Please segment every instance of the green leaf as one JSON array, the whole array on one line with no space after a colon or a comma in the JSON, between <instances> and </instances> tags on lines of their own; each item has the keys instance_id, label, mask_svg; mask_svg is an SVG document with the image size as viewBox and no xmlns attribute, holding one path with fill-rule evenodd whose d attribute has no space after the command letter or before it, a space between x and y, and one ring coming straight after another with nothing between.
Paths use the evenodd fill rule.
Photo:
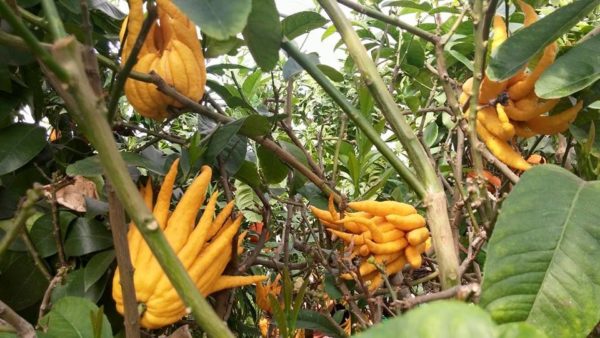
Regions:
<instances>
[{"instance_id":1,"label":"green leaf","mask_svg":"<svg viewBox=\"0 0 600 338\"><path fill-rule=\"evenodd\" d=\"M239 133L245 136L250 137L262 136L268 134L271 130L271 124L268 118L264 116L260 115L251 115L243 119L243 123L239 131Z\"/></svg>"},{"instance_id":2,"label":"green leaf","mask_svg":"<svg viewBox=\"0 0 600 338\"><path fill-rule=\"evenodd\" d=\"M103 175L103 169L98 155L95 155L78 161L67 166L66 171L67 175L73 176L79 175L89 177ZM127 152L120 152L123 159L128 165L145 168L154 173L160 175L166 175L166 170L164 164L165 157L160 162L137 153Z\"/></svg>"},{"instance_id":3,"label":"green leaf","mask_svg":"<svg viewBox=\"0 0 600 338\"><path fill-rule=\"evenodd\" d=\"M80 217L75 220L71 227L64 244L65 253L69 256L74 257L80 256L112 247L112 237L105 224L94 219L88 219Z\"/></svg>"},{"instance_id":4,"label":"green leaf","mask_svg":"<svg viewBox=\"0 0 600 338\"><path fill-rule=\"evenodd\" d=\"M600 4L600 0L577 0L570 4L556 10L540 20L527 27L517 31L512 36L499 46L493 55L487 70L487 75L493 80L499 81L507 79L521 69L537 54L546 46L561 36L577 23L591 11Z\"/></svg>"},{"instance_id":5,"label":"green leaf","mask_svg":"<svg viewBox=\"0 0 600 338\"><path fill-rule=\"evenodd\" d=\"M41 325L48 328L46 332L49 336L65 338L98 337L95 333L100 332L99 337L106 338L112 338L112 331L106 315L102 315L101 331L94 328L92 318L100 309L93 303L87 299L75 297L64 297L53 304L51 311L41 319Z\"/></svg>"},{"instance_id":6,"label":"green leaf","mask_svg":"<svg viewBox=\"0 0 600 338\"><path fill-rule=\"evenodd\" d=\"M251 2L247 0L230 0L226 1L216 0L174 0L174 3L196 23L201 28L202 32L216 39L224 40L241 32L246 25L251 9Z\"/></svg>"},{"instance_id":7,"label":"green leaf","mask_svg":"<svg viewBox=\"0 0 600 338\"><path fill-rule=\"evenodd\" d=\"M341 298L343 295L342 293L337 287L334 276L328 273L325 274L324 283L324 290L327 294L329 298L333 300L337 300Z\"/></svg>"},{"instance_id":8,"label":"green leaf","mask_svg":"<svg viewBox=\"0 0 600 338\"><path fill-rule=\"evenodd\" d=\"M203 44L206 49L204 56L206 58L215 58L222 55L229 53L229 52L238 48L243 45L243 40L240 39L234 36L229 38L225 40L220 40L212 38L207 36L203 41ZM214 67L213 70L214 73Z\"/></svg>"},{"instance_id":9,"label":"green leaf","mask_svg":"<svg viewBox=\"0 0 600 338\"><path fill-rule=\"evenodd\" d=\"M423 138L426 145L429 147L433 146L436 142L438 138L439 133L439 129L437 124L433 121L425 126Z\"/></svg>"},{"instance_id":10,"label":"green leaf","mask_svg":"<svg viewBox=\"0 0 600 338\"><path fill-rule=\"evenodd\" d=\"M30 236L40 256L44 258L51 256L57 253L56 242L53 233L53 219L51 214L45 214L37 219L33 225L30 232ZM69 212L59 212L59 222L63 240L65 237L71 221L77 216Z\"/></svg>"},{"instance_id":11,"label":"green leaf","mask_svg":"<svg viewBox=\"0 0 600 338\"><path fill-rule=\"evenodd\" d=\"M327 209L328 202L326 198L321 194L321 191L314 183L310 182L301 187L297 191L310 202L310 204L322 209Z\"/></svg>"},{"instance_id":12,"label":"green leaf","mask_svg":"<svg viewBox=\"0 0 600 338\"><path fill-rule=\"evenodd\" d=\"M244 119L238 119L218 128L211 136L208 145L205 155L206 160L211 163L215 163L216 157L224 151L230 143L232 144L238 139L236 135L244 123Z\"/></svg>"},{"instance_id":13,"label":"green leaf","mask_svg":"<svg viewBox=\"0 0 600 338\"><path fill-rule=\"evenodd\" d=\"M31 124L17 123L0 130L0 176L12 172L28 163L31 160L39 153L40 153L47 143L45 138L46 134L43 128Z\"/></svg>"},{"instance_id":14,"label":"green leaf","mask_svg":"<svg viewBox=\"0 0 600 338\"><path fill-rule=\"evenodd\" d=\"M94 255L87 264L84 270L84 291L88 291L91 286L93 285L104 276L108 268L114 260L115 256L114 250L108 250Z\"/></svg>"},{"instance_id":15,"label":"green leaf","mask_svg":"<svg viewBox=\"0 0 600 338\"><path fill-rule=\"evenodd\" d=\"M314 29L321 28L327 23L327 19L326 19L317 12L309 11L303 11L287 16L282 22L282 29L283 33L289 40L293 40L297 37L307 33Z\"/></svg>"},{"instance_id":16,"label":"green leaf","mask_svg":"<svg viewBox=\"0 0 600 338\"><path fill-rule=\"evenodd\" d=\"M497 337L500 338L547 338L548 336L534 326L526 322L516 322L512 323L504 324L498 326L497 331Z\"/></svg>"},{"instance_id":17,"label":"green leaf","mask_svg":"<svg viewBox=\"0 0 600 338\"><path fill-rule=\"evenodd\" d=\"M555 61L542 75L536 83L535 87L535 91L538 96L547 99L564 97L572 94L590 85L600 79L600 55L598 52L600 49L600 35L597 35L577 45Z\"/></svg>"},{"instance_id":18,"label":"green leaf","mask_svg":"<svg viewBox=\"0 0 600 338\"><path fill-rule=\"evenodd\" d=\"M344 75L334 68L330 66L323 64L318 64L317 67L331 80L335 82L342 82L344 79Z\"/></svg>"},{"instance_id":19,"label":"green leaf","mask_svg":"<svg viewBox=\"0 0 600 338\"><path fill-rule=\"evenodd\" d=\"M523 175L504 203L488 246L480 304L488 310L498 323L526 321L541 329L551 337L585 337L597 323L600 316L600 271L596 268L600 255L600 228L597 224L600 217L600 181L586 182L562 168L554 165L535 166Z\"/></svg>"},{"instance_id":20,"label":"green leaf","mask_svg":"<svg viewBox=\"0 0 600 338\"><path fill-rule=\"evenodd\" d=\"M48 286L48 281L35 265L27 252L19 252L7 251L0 256L0 299L16 311L26 309L41 300Z\"/></svg>"},{"instance_id":21,"label":"green leaf","mask_svg":"<svg viewBox=\"0 0 600 338\"><path fill-rule=\"evenodd\" d=\"M488 314L478 306L451 300L443 300L429 303L409 311L405 315L384 321L357 335L356 338L382 338L393 337L404 338L430 338L449 337L472 338L490 338L495 337L495 325Z\"/></svg>"},{"instance_id":22,"label":"green leaf","mask_svg":"<svg viewBox=\"0 0 600 338\"><path fill-rule=\"evenodd\" d=\"M55 287L52 293L51 298L52 304L63 298L71 296L85 298L95 303L99 301L103 294L108 280L108 275L104 275L95 283L86 290L85 287L85 270L82 268L70 272L62 283Z\"/></svg>"},{"instance_id":23,"label":"green leaf","mask_svg":"<svg viewBox=\"0 0 600 338\"><path fill-rule=\"evenodd\" d=\"M258 173L258 169L255 163L250 161L245 160L240 167L240 168L234 176L237 179L252 187L261 188L262 184L261 183L260 176Z\"/></svg>"},{"instance_id":24,"label":"green leaf","mask_svg":"<svg viewBox=\"0 0 600 338\"><path fill-rule=\"evenodd\" d=\"M284 180L287 176L289 169L277 156L277 155L270 150L261 145L257 147L257 156L259 160L259 166L261 170L263 176L266 182L270 184L275 184L280 182Z\"/></svg>"},{"instance_id":25,"label":"green leaf","mask_svg":"<svg viewBox=\"0 0 600 338\"><path fill-rule=\"evenodd\" d=\"M282 36L281 22L279 20L279 15L274 0L252 0L252 9L248 18L248 22L242 33L252 55L257 64L265 71L273 69L279 59L279 52Z\"/></svg>"},{"instance_id":26,"label":"green leaf","mask_svg":"<svg viewBox=\"0 0 600 338\"><path fill-rule=\"evenodd\" d=\"M344 337L340 333L336 327L325 315L315 311L302 309L299 313L296 323L296 328L301 329L308 329L317 330L325 335L332 337Z\"/></svg>"},{"instance_id":27,"label":"green leaf","mask_svg":"<svg viewBox=\"0 0 600 338\"><path fill-rule=\"evenodd\" d=\"M257 69L256 71L247 76L242 85L242 90L245 96L245 97L250 98L255 94L255 90L258 88L261 78L262 74L263 74L261 70Z\"/></svg>"}]
</instances>

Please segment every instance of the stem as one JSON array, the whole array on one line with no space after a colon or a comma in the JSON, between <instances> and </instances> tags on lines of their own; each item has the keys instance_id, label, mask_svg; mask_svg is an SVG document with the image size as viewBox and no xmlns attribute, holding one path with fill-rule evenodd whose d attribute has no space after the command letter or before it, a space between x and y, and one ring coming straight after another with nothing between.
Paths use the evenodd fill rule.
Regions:
<instances>
[{"instance_id":1,"label":"stem","mask_svg":"<svg viewBox=\"0 0 600 338\"><path fill-rule=\"evenodd\" d=\"M57 40L66 37L67 35L61 20L54 1L52 0L42 0L42 5L46 15L46 19L48 20L49 27L48 27L54 39Z\"/></svg>"},{"instance_id":2,"label":"stem","mask_svg":"<svg viewBox=\"0 0 600 338\"><path fill-rule=\"evenodd\" d=\"M15 14L5 1L0 1L0 15L5 18L19 36L21 36L32 52L41 62L53 72L58 79L65 83L68 81L69 77L68 73L56 62L49 52L44 49L42 45L33 34Z\"/></svg>"},{"instance_id":3,"label":"stem","mask_svg":"<svg viewBox=\"0 0 600 338\"><path fill-rule=\"evenodd\" d=\"M127 242L127 232L125 220L125 213L121 204L109 180L106 186L108 192L109 212L110 224L118 266L124 309L124 325L127 338L140 338L140 332L139 316L133 277L134 270L131 261L128 243Z\"/></svg>"},{"instance_id":4,"label":"stem","mask_svg":"<svg viewBox=\"0 0 600 338\"><path fill-rule=\"evenodd\" d=\"M15 329L16 333L19 337L26 338L32 338L36 337L35 331L32 325L19 315L7 305L4 302L0 301L0 318L4 321L9 324Z\"/></svg>"},{"instance_id":5,"label":"stem","mask_svg":"<svg viewBox=\"0 0 600 338\"><path fill-rule=\"evenodd\" d=\"M129 75L138 60L138 55L149 32L157 17L157 13L156 6L150 6L148 13L142 25L139 35L138 35L129 55L123 66L122 70L116 75L116 81L111 90L109 103L108 106L108 121L113 121L121 94L122 90Z\"/></svg>"},{"instance_id":6,"label":"stem","mask_svg":"<svg viewBox=\"0 0 600 338\"><path fill-rule=\"evenodd\" d=\"M426 194L422 195L427 209L427 216L432 234L433 243L438 259L442 288L449 288L459 283L458 266L458 256L453 243L453 238L448 217L446 197L442 185L432 164L429 160L427 153L403 116L394 99L389 92L375 65L371 59L350 22L333 0L318 0L328 14L345 43L349 53L357 66L365 82L386 120L390 125L401 143L406 150L413 166L424 183Z\"/></svg>"},{"instance_id":7,"label":"stem","mask_svg":"<svg viewBox=\"0 0 600 338\"><path fill-rule=\"evenodd\" d=\"M477 135L476 128L480 86L483 78L483 72L484 60L486 49L486 37L484 33L486 29L485 20L485 0L475 0L472 13L475 30L474 38L475 44L475 51L473 63L473 76L472 95L469 107L469 118L468 122L469 128L468 138L470 142L471 155L475 171L477 175L477 181L479 189L479 198L483 198L483 211L482 216L484 224L487 229L492 213L491 203L487 197L486 182L483 173L483 161L480 151L478 151L480 142Z\"/></svg>"},{"instance_id":8,"label":"stem","mask_svg":"<svg viewBox=\"0 0 600 338\"><path fill-rule=\"evenodd\" d=\"M70 37L56 42L53 50L55 58L70 74L68 81L71 85L66 85L57 80L51 73L47 73L48 78L55 89L64 100L70 114L78 124L80 129L97 151L101 162L105 170L106 175L115 189L118 196L167 276L186 305L190 308L195 319L198 323L211 337L233 337L231 333L224 322L218 318L210 305L201 294L169 244L150 211L146 206L130 177L125 163L118 150L109 125L105 117L106 107L95 94L86 77L81 58L80 47L74 38Z\"/></svg>"},{"instance_id":9,"label":"stem","mask_svg":"<svg viewBox=\"0 0 600 338\"><path fill-rule=\"evenodd\" d=\"M380 136L370 123L343 95L308 58L301 52L289 41L282 42L282 48L297 62L302 66L342 109L375 146L380 152L397 171L400 175L420 197L425 196L425 189L414 173L402 162L380 137Z\"/></svg>"},{"instance_id":10,"label":"stem","mask_svg":"<svg viewBox=\"0 0 600 338\"><path fill-rule=\"evenodd\" d=\"M435 44L439 41L439 37L426 31L414 26L404 22L398 19L384 14L378 11L369 8L352 1L348 0L336 0L341 4L348 7L353 9L358 12L379 20L383 22L391 25L396 26L406 31L422 38L427 41L431 42Z\"/></svg>"},{"instance_id":11,"label":"stem","mask_svg":"<svg viewBox=\"0 0 600 338\"><path fill-rule=\"evenodd\" d=\"M19 233L19 232L24 226L26 221L30 215L33 207L37 200L42 196L42 192L40 188L29 189L26 194L26 198L17 212L14 218L7 228L4 236L0 241L0 256L2 256Z\"/></svg>"}]
</instances>

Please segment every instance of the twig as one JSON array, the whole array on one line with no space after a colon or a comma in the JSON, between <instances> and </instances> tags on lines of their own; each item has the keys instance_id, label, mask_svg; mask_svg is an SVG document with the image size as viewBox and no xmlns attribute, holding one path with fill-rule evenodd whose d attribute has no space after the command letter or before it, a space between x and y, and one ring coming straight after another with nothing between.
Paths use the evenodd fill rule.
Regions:
<instances>
[{"instance_id":1,"label":"twig","mask_svg":"<svg viewBox=\"0 0 600 338\"><path fill-rule=\"evenodd\" d=\"M333 164L332 175L331 180L333 185L336 185L337 183L338 168L339 158L342 143L345 138L346 131L348 122L348 118L346 114L341 114L339 131L334 154L333 160Z\"/></svg>"},{"instance_id":2,"label":"twig","mask_svg":"<svg viewBox=\"0 0 600 338\"><path fill-rule=\"evenodd\" d=\"M252 265L261 265L265 267L274 269L281 270L286 267L290 270L303 270L308 266L308 262L286 263L281 262L273 259L269 259L260 257L257 257L254 261Z\"/></svg>"},{"instance_id":3,"label":"twig","mask_svg":"<svg viewBox=\"0 0 600 338\"><path fill-rule=\"evenodd\" d=\"M358 3L348 0L336 0L341 4L355 10L356 11L394 26L396 26L424 39L425 40L435 44L439 41L439 37L430 33L419 28L404 22L398 19L384 14L380 12L361 5Z\"/></svg>"},{"instance_id":4,"label":"twig","mask_svg":"<svg viewBox=\"0 0 600 338\"><path fill-rule=\"evenodd\" d=\"M63 267L67 265L62 238L62 234L61 230L59 213L58 208L58 204L57 200L56 193L60 188L57 187L57 185L60 181L57 182L58 178L58 172L53 173L52 181L52 185L50 187L50 202L52 217L53 236L57 250L60 265Z\"/></svg>"},{"instance_id":5,"label":"twig","mask_svg":"<svg viewBox=\"0 0 600 338\"><path fill-rule=\"evenodd\" d=\"M15 216L13 219L5 229L6 233L0 240L0 258L11 244L19 233L23 228L27 219L28 219L32 212L33 207L39 198L42 197L42 189L36 183L32 189L27 190L25 199L17 211Z\"/></svg>"},{"instance_id":6,"label":"twig","mask_svg":"<svg viewBox=\"0 0 600 338\"><path fill-rule=\"evenodd\" d=\"M183 145L187 144L187 140L177 136L153 131L136 125L132 123L124 122L120 121L113 124L113 129L117 129L119 127L124 127L130 129L136 130L171 142L174 143Z\"/></svg>"},{"instance_id":7,"label":"twig","mask_svg":"<svg viewBox=\"0 0 600 338\"><path fill-rule=\"evenodd\" d=\"M259 255L267 240L267 235L269 232L269 225L271 221L271 216L272 214L271 207L268 200L265 197L262 191L255 187L252 187L255 193L261 201L263 205L262 210L263 224L263 228L258 240L253 251L249 254L245 260L238 267L238 272L241 273L245 272L258 258Z\"/></svg>"},{"instance_id":8,"label":"twig","mask_svg":"<svg viewBox=\"0 0 600 338\"><path fill-rule=\"evenodd\" d=\"M412 298L404 299L395 303L405 309L409 309L417 305L433 301L442 299L455 298L460 300L464 300L480 294L480 288L479 284L472 283L474 284L460 285L435 293L432 293L419 296Z\"/></svg>"},{"instance_id":9,"label":"twig","mask_svg":"<svg viewBox=\"0 0 600 338\"><path fill-rule=\"evenodd\" d=\"M117 261L124 308L124 324L127 338L140 338L140 333L139 315L137 306L136 293L133 280L133 274L134 272L127 240L127 229L124 210L109 180L107 180L106 187L108 192L109 212L110 225L111 229Z\"/></svg>"},{"instance_id":10,"label":"twig","mask_svg":"<svg viewBox=\"0 0 600 338\"><path fill-rule=\"evenodd\" d=\"M111 92L107 110L108 112L108 119L109 123L113 121L120 96L121 96L121 92L130 73L137 62L138 55L149 32L156 19L157 15L156 6L148 6L148 13L142 25L140 32L126 61L116 77L116 81L113 86Z\"/></svg>"},{"instance_id":11,"label":"twig","mask_svg":"<svg viewBox=\"0 0 600 338\"><path fill-rule=\"evenodd\" d=\"M8 5L6 1L0 1L0 15L5 18L19 36L20 35L31 51L42 63L52 71L59 80L66 83L69 79L69 75L63 67L59 65L49 52L45 49L43 45L38 42L36 36L25 26ZM44 0L49 1L51 0Z\"/></svg>"},{"instance_id":12,"label":"twig","mask_svg":"<svg viewBox=\"0 0 600 338\"><path fill-rule=\"evenodd\" d=\"M41 258L38 252L27 231L23 231L21 234L21 238L25 244L29 253L33 260L35 265L48 281L52 280L52 276L49 271L45 261Z\"/></svg>"},{"instance_id":13,"label":"twig","mask_svg":"<svg viewBox=\"0 0 600 338\"><path fill-rule=\"evenodd\" d=\"M520 177L513 172L508 166L499 160L486 148L484 144L480 142L478 146L481 154L487 161L493 165L505 176L514 184L518 183Z\"/></svg>"},{"instance_id":14,"label":"twig","mask_svg":"<svg viewBox=\"0 0 600 338\"><path fill-rule=\"evenodd\" d=\"M308 58L297 49L292 43L286 41L282 43L282 47L294 60L300 64L331 97L374 145L379 151L397 171L399 174L416 193L420 196L425 196L425 188L414 172L409 169L397 156L394 152L381 138L378 132L374 129L370 123L343 95Z\"/></svg>"},{"instance_id":15,"label":"twig","mask_svg":"<svg viewBox=\"0 0 600 338\"><path fill-rule=\"evenodd\" d=\"M41 319L46 313L49 308L50 308L51 304L50 304L52 292L63 280L69 270L67 266L63 266L58 268L57 272L50 282L44 294L39 308L38 317L38 326Z\"/></svg>"},{"instance_id":16,"label":"twig","mask_svg":"<svg viewBox=\"0 0 600 338\"><path fill-rule=\"evenodd\" d=\"M247 133L243 130L241 130L242 135L249 137L266 148L274 152L278 158L287 163L292 167L296 169L312 182L327 195L332 191L338 200L340 196L330 189L326 182L313 173L309 168L304 165L291 154L283 149L272 140L262 136L258 136ZM158 75L153 73L150 77L152 83L156 84L159 90L169 96L174 98L179 102L192 111L199 113L220 123L226 124L235 121L231 118L217 113L207 107L203 106L180 93L174 88L170 86L162 79Z\"/></svg>"},{"instance_id":17,"label":"twig","mask_svg":"<svg viewBox=\"0 0 600 338\"><path fill-rule=\"evenodd\" d=\"M304 146L292 130L291 127L282 121L280 125L286 133L290 139L303 153L309 165L315 174L321 178L321 179L325 179L324 175L320 168L314 161L311 155Z\"/></svg>"},{"instance_id":18,"label":"twig","mask_svg":"<svg viewBox=\"0 0 600 338\"><path fill-rule=\"evenodd\" d=\"M14 327L18 336L24 338L35 338L36 334L34 329L32 325L19 315L6 304L0 300L0 317L13 327Z\"/></svg>"}]
</instances>

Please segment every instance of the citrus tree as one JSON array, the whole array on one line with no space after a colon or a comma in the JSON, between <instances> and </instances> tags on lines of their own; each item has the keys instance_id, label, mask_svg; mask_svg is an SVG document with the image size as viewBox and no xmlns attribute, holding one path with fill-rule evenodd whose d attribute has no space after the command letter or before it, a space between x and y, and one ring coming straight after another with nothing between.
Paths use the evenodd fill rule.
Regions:
<instances>
[{"instance_id":1,"label":"citrus tree","mask_svg":"<svg viewBox=\"0 0 600 338\"><path fill-rule=\"evenodd\" d=\"M272 0L129 0L127 4L104 1L9 0L0 4L0 336L96 337L185 336L343 337L356 334L362 337L595 337L600 316L600 277L595 265L600 256L600 153L599 149L600 67L599 0L553 0L393 1L319 0L296 12L281 14L289 4ZM324 43L332 46L340 59L325 62Z\"/></svg>"}]
</instances>

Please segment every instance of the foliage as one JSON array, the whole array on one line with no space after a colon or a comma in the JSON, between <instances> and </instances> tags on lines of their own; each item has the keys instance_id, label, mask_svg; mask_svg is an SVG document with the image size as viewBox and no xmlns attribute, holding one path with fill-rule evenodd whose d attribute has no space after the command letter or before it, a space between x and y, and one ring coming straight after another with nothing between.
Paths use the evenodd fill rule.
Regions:
<instances>
[{"instance_id":1,"label":"foliage","mask_svg":"<svg viewBox=\"0 0 600 338\"><path fill-rule=\"evenodd\" d=\"M169 107L167 120L159 122L139 116L123 93L119 36L125 14L110 1L17 1L13 4L0 3L0 315L1 329L36 329L39 336L96 337L131 334L111 297L116 263L123 250L113 218L124 205L128 222L145 214L124 184L110 185L115 172L158 189L173 160L180 159L172 203L175 207L204 164L213 168L208 192L223 191L216 204L219 211L231 200L245 219L240 230L251 230L241 255L233 254L226 275L284 275L280 298L270 296L272 315L257 306L254 286L216 292L208 298L215 312L238 337L258 337L265 321L271 336L297 337L307 334L341 337L357 332L359 337L573 337L598 336L600 281L595 264L600 258L598 224L600 161L600 85L598 67L599 0L550 1L528 0L541 19L523 28L525 15L515 1L461 1L393 1L321 0L288 14L286 0L172 0L199 28L207 72L206 94L197 102L179 102ZM525 160L534 153L548 163L522 172L507 168L473 137L458 101L462 85L469 77L497 79L515 77L527 62L534 68L547 43L557 41L560 53L535 84L535 92L541 99L560 98L550 117L581 101L584 108L561 134L511 138L504 143ZM377 271L381 286L370 290L356 274L362 261L352 241L339 241L310 211L309 206L348 213L348 202L364 200L399 201L415 206L418 213L426 217L435 252L424 256L422 263L393 274ZM61 27L83 47L86 81L99 92L75 103L72 95L83 80L63 84L52 65L72 71L73 60L56 54L68 39L61 38ZM493 53L484 46L493 14L504 16L511 34ZM197 307L191 306L192 315L162 329L143 332L151 336L168 335L187 322L196 336L215 328L198 320ZM115 146L128 171L119 172L98 144ZM78 109L86 103L95 108L95 116L111 127L110 132L90 123ZM147 88L168 91L150 74L132 73ZM327 9L335 5L348 9L349 29ZM73 188L75 175L96 186L94 195ZM26 321L16 325L2 310L4 303ZM141 228L151 250L169 251ZM167 273L177 291L184 277ZM399 113L391 116L384 103L392 100ZM28 190L40 192L41 199L28 201ZM456 272L454 285L444 275L448 269ZM109 105L116 104L116 115L103 115ZM128 198L115 203L112 190ZM451 268L446 252L459 259ZM356 33L359 45L347 37L350 30ZM74 200L86 211L70 209ZM379 76L386 90L375 89ZM498 8L481 8L482 3L496 4ZM338 208L326 202L331 193ZM24 33L11 17L28 29Z\"/></svg>"}]
</instances>

